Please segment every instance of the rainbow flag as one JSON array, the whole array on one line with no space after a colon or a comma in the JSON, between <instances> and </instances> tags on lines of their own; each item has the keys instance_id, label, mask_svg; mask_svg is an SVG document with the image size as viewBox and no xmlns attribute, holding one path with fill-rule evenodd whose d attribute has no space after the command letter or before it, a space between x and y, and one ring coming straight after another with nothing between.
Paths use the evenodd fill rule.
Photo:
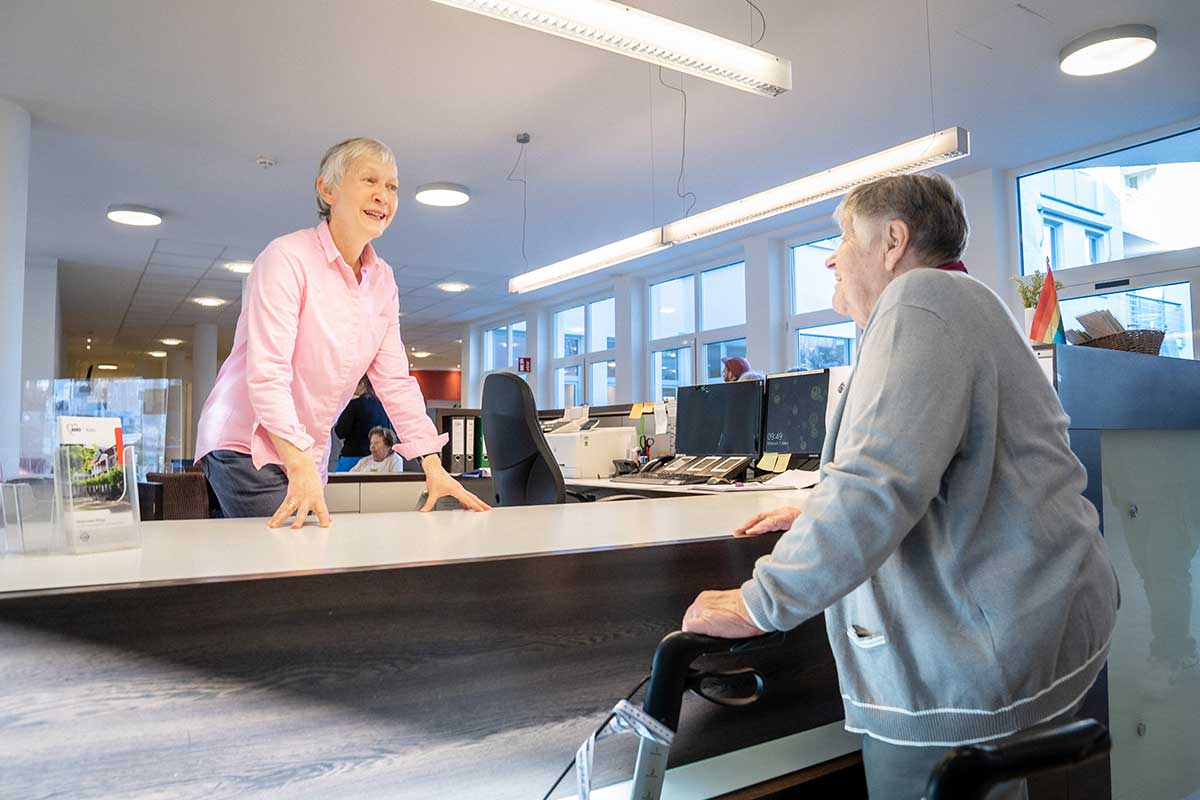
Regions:
<instances>
[{"instance_id":1,"label":"rainbow flag","mask_svg":"<svg viewBox=\"0 0 1200 800\"><path fill-rule=\"evenodd\" d=\"M1053 275L1048 257L1046 276L1039 298L1029 335L1031 340L1040 343L1065 343L1066 339Z\"/></svg>"}]
</instances>

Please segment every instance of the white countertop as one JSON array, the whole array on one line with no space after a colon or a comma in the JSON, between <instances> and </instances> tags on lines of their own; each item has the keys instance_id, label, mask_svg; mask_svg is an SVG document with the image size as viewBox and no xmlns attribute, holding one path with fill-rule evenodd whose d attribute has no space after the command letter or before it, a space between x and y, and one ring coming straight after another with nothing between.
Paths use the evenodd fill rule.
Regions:
<instances>
[{"instance_id":1,"label":"white countertop","mask_svg":"<svg viewBox=\"0 0 1200 800\"><path fill-rule=\"evenodd\" d=\"M573 489L600 488L614 490L623 490L633 493L650 493L659 492L673 494L690 494L710 496L721 492L715 492L710 488L701 488L697 485L678 485L630 483L615 481L611 478L564 478L564 485ZM797 490L790 488L774 489L756 485L753 489L745 492L725 492L730 494L755 493L774 494L777 498L779 492L792 492ZM795 505L800 504L789 500L786 504ZM781 499L778 504L785 504Z\"/></svg>"},{"instance_id":2,"label":"white countertop","mask_svg":"<svg viewBox=\"0 0 1200 800\"><path fill-rule=\"evenodd\" d=\"M361 569L406 567L659 544L724 537L752 514L786 504L802 505L804 493L759 492L746 494L503 508L483 513L455 511L333 515L334 525L323 530L312 521L299 531L266 528L264 519L166 521L143 523L143 548L82 555L19 555L0 557L0 597L99 588L289 576Z\"/></svg>"}]
</instances>

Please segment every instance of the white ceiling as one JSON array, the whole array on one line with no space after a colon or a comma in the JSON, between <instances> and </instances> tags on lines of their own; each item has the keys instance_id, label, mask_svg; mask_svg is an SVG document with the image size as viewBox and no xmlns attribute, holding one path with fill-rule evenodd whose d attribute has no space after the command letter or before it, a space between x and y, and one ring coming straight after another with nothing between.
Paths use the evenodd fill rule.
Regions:
<instances>
[{"instance_id":1,"label":"white ceiling","mask_svg":"<svg viewBox=\"0 0 1200 800\"><path fill-rule=\"evenodd\" d=\"M355 134L386 140L397 153L402 194L422 183L448 179L471 187L472 202L457 209L430 209L409 200L376 248L397 269L405 342L436 353L420 365L454 367L463 324L529 301L505 294L507 278L522 271L520 186L504 180L517 154L514 133L530 131L528 257L535 267L680 216L683 204L675 197L681 116L679 96L657 84L647 64L422 0L351 4L309 0L155 0L6 0L0 35L0 95L28 108L34 117L28 245L29 256L60 259L64 324L74 354L89 331L97 341L96 354L128 364L162 335L187 339L190 323L216 320L228 349L237 312L238 281L220 266L229 257L252 258L270 239L316 221L311 187L318 159L329 144ZM947 170L950 174L1009 167L1200 114L1200 1L1177 0L930 0L933 78L931 121L924 0L850 0L838 3L759 0L769 25L760 46L793 61L794 90L773 100L688 78L687 183L701 210L946 126L962 125L972 131L973 156ZM1146 22L1160 29L1160 52L1136 69L1097 79L1071 79L1056 69L1060 46L1088 30L1124 22ZM745 42L752 18L744 0L639 0L641 8ZM166 215L159 228L133 229L108 223L103 210L119 201L150 205ZM185 302L201 290L234 301L212 312ZM451 278L473 284L465 295L446 295L430 285ZM260 154L276 158L278 166L265 172L253 163Z\"/></svg>"}]
</instances>

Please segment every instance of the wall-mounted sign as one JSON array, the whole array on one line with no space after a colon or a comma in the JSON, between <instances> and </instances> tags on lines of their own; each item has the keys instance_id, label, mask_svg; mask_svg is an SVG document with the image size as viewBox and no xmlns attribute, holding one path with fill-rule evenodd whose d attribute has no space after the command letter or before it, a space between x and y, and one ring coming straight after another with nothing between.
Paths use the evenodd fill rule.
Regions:
<instances>
[{"instance_id":1,"label":"wall-mounted sign","mask_svg":"<svg viewBox=\"0 0 1200 800\"><path fill-rule=\"evenodd\" d=\"M517 371L520 373L530 373L532 370L532 361L531 357L517 357Z\"/></svg>"}]
</instances>

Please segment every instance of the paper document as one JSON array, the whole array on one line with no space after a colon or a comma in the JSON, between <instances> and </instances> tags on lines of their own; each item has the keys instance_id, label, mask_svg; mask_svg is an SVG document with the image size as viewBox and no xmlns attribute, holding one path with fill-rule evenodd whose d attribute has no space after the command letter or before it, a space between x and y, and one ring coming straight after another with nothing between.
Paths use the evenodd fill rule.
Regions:
<instances>
[{"instance_id":1,"label":"paper document","mask_svg":"<svg viewBox=\"0 0 1200 800\"><path fill-rule=\"evenodd\" d=\"M819 481L819 471L789 470L766 481L740 484L698 485L688 487L692 490L719 493L732 493L754 491L762 491L795 490L811 487Z\"/></svg>"}]
</instances>

